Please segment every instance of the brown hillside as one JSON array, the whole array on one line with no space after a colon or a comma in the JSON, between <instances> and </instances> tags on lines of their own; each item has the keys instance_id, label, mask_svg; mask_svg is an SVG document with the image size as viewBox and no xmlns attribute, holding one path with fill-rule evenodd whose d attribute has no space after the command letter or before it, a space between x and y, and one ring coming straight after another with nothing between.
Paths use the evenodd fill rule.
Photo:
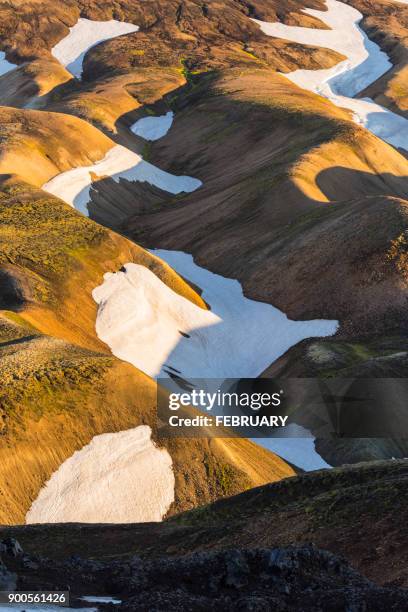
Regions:
<instances>
[{"instance_id":1,"label":"brown hillside","mask_svg":"<svg viewBox=\"0 0 408 612\"><path fill-rule=\"evenodd\" d=\"M306 49L289 42L265 37L250 17L273 20L279 19L290 23L316 27L326 27L323 23L302 13L294 0L288 0L283 4L275 0L248 3L241 0L228 0L204 5L197 0L169 1L154 0L138 3L122 0L113 6L110 2L49 2L38 0L33 4L14 0L0 7L0 48L4 48L12 61L26 62L16 71L1 78L3 104L22 107L28 104L76 115L114 132L114 122L118 117L135 109L144 101L151 102L158 99L166 92L184 83L190 72L204 71L234 66L258 68L267 66L285 72L299 67L316 68L333 65L344 58L329 50L310 47ZM79 16L96 20L113 18L135 23L140 26L139 32L106 42L92 49L87 55L84 66L83 83L75 81L50 55L51 48L68 33L68 28L75 24ZM323 0L306 0L305 6L324 9ZM144 73L147 77L145 84L141 78Z\"/></svg>"},{"instance_id":2,"label":"brown hillside","mask_svg":"<svg viewBox=\"0 0 408 612\"><path fill-rule=\"evenodd\" d=\"M299 89L279 76L268 72L227 71L214 78L206 77L172 102L177 108L175 126L165 138L150 148L151 161L176 173L184 172L201 179L205 185L195 193L179 198L156 196L147 212L139 186L121 183L122 201L127 189L134 209L139 203L140 213L122 223L122 230L142 244L191 252L201 264L228 277L239 278L248 296L272 303L294 318L339 318L345 333L360 333L377 327L379 321L394 328L404 324L406 291L405 237L408 162L392 148L351 122L347 113L335 108L327 101ZM90 212L98 221L112 223L114 205L107 180L106 193L101 184ZM391 300L393 307L384 320L383 315ZM111 201L111 218L105 215Z\"/></svg>"},{"instance_id":3,"label":"brown hillside","mask_svg":"<svg viewBox=\"0 0 408 612\"><path fill-rule=\"evenodd\" d=\"M2 290L0 317L0 367L2 382L0 397L1 438L0 449L0 523L21 522L40 489L62 462L100 433L120 431L145 423L156 429L156 385L152 380L131 366L112 357L108 348L97 339L95 332L96 307L90 292L100 284L105 272L118 270L123 264L132 261L149 267L169 286L200 306L206 307L199 295L165 264L139 247L88 220L61 201L14 179L4 179L0 196L0 279ZM277 457L244 440L193 440L187 443L177 440L166 442L172 457L176 479L176 500L171 509L172 513L266 482L293 474L293 470Z\"/></svg>"}]
</instances>

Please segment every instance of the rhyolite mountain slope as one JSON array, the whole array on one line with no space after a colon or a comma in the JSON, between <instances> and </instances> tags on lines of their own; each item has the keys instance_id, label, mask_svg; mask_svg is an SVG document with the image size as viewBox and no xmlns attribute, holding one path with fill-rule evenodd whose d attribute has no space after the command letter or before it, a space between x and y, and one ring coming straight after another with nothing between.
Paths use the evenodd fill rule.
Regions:
<instances>
[{"instance_id":1,"label":"rhyolite mountain slope","mask_svg":"<svg viewBox=\"0 0 408 612\"><path fill-rule=\"evenodd\" d=\"M121 3L122 17L140 23L141 32L109 41L92 49L85 57L83 83L69 83L46 101L44 108L78 114L110 132L118 131L114 138L139 151L150 160L174 172L186 172L203 180L204 188L189 196L175 198L142 184L100 180L90 208L92 218L121 230L144 245L188 250L203 264L227 276L238 277L248 296L272 302L293 317L339 317L343 334L371 334L380 325L397 334L405 324L405 275L403 262L407 162L391 148L351 123L349 114L314 96L300 91L270 69L292 70L296 66L310 68L311 48L295 47L302 54L284 68L259 54L267 49L279 49L282 41L264 36L240 9L231 31L224 33L216 7L210 7L208 15L195 13L194 3L183 3L180 15L174 13L171 3L164 8L151 2L130 15L127 3ZM139 139L130 137L127 128L138 115L133 112L144 103L152 104L167 94L155 111L170 107L177 111L174 129L161 141L148 146ZM226 37L250 45L252 51L243 53L236 70L237 58L224 53L213 65L211 58L223 45ZM273 6L268 3L263 12L256 5L251 15L263 19L274 19ZM352 219L357 218L366 246L355 240ZM381 234L370 230L378 215L386 219ZM150 9L155 16L161 14L160 29L155 20L146 27ZM201 43L214 40L210 53L201 54ZM292 13L292 5L284 3L278 18ZM339 251L336 241L343 246L340 261L332 256ZM89 17L94 7L83 7L82 14ZM215 67L228 69L216 75L209 72ZM193 18L196 34L189 34ZM309 282L309 277L316 279L319 286ZM319 67L329 65L319 58ZM239 161L233 154L240 149ZM309 238L311 227L315 238Z\"/></svg>"},{"instance_id":2,"label":"rhyolite mountain slope","mask_svg":"<svg viewBox=\"0 0 408 612\"><path fill-rule=\"evenodd\" d=\"M104 50L102 63L97 49L91 50L87 55L84 66L84 85L75 84L74 89L82 98L81 89L85 90L85 109L79 102L69 101L68 108L95 121L98 117L95 107L106 107L106 96L111 87L103 78L114 69L121 77L114 95L109 96L111 104L124 110L123 102L127 102L130 111L139 105L126 96L126 88L131 88L139 82L130 76L144 67L180 67L180 63L186 59L186 65L191 68L188 56L192 53L199 61L194 60L194 69L214 69L226 64L245 65L265 62L276 69L288 70L302 63L309 66L332 65L339 59L338 55L327 50L315 49L305 53L296 45L282 41L265 43L257 27L248 17L254 17L275 20L278 14L289 22L325 27L321 22L301 13L293 0L283 6L276 0L253 3L227 0L209 5L193 0L183 2L154 0L142 3L136 3L123 0L114 4L110 2L49 2L41 0L29 4L14 0L0 6L0 39L9 59L22 65L13 79L19 86L20 91L11 88L7 103L21 105L33 95L42 96L55 89L54 103L61 98L60 86L69 80L67 73L52 56L51 49L70 32L68 28L76 24L80 16L92 20L106 20L113 19L130 22L140 27L140 32L121 41L111 41L103 44ZM248 41L257 46L260 59L246 50ZM324 8L322 0L309 0L306 5L316 8ZM89 100L89 84L94 94ZM163 86L156 78L158 89ZM108 74L108 80L112 81L112 74ZM96 53L96 61L91 60ZM124 101L119 105L120 97Z\"/></svg>"},{"instance_id":3,"label":"rhyolite mountain slope","mask_svg":"<svg viewBox=\"0 0 408 612\"><path fill-rule=\"evenodd\" d=\"M130 429L142 424L150 426L156 439L156 385L151 379L131 366L114 358L107 347L97 338L95 330L96 308L91 292L106 272L115 270L130 261L144 265L155 272L168 286L199 306L207 308L199 295L163 262L134 244L90 221L63 202L16 179L7 178L2 181L0 193L0 280L1 284L0 321L0 367L2 382L0 397L1 430L0 453L0 523L21 523L43 485L65 460L99 434ZM199 440L161 441L171 454L175 476L175 500L169 512L176 512L261 483L293 474L293 470L277 457L244 440Z\"/></svg>"},{"instance_id":4,"label":"rhyolite mountain slope","mask_svg":"<svg viewBox=\"0 0 408 612\"><path fill-rule=\"evenodd\" d=\"M19 68L0 77L0 170L5 177L1 194L4 234L0 252L3 269L5 334L4 361L10 383L4 394L6 423L12 414L13 430L36 431L23 420L35 418L25 376L30 376L45 412L56 404L64 412L79 403L86 416L69 423L66 447L48 451L56 442L60 412L48 419L43 458L40 443L21 436L21 447L40 450L26 452L25 482L35 482L31 489L24 484L1 521L20 520L42 485L63 460L107 428L117 431L151 419L152 381L113 357L94 332L96 305L90 295L107 271L118 271L126 262L143 262L177 292L205 308L198 292L147 252L101 226L111 227L145 247L162 247L188 251L206 268L240 281L247 296L271 303L295 319L336 318L341 322L334 346L374 346L378 359L394 355L392 372L406 374L405 352L394 350L406 335L408 163L405 156L352 122L351 113L293 85L277 72L332 67L346 58L333 51L267 37L250 18L325 29L324 23L299 10L299 2L225 0L214 2L149 0L145 2L111 1L22 2L15 0L0 5L0 47ZM181 475L176 484L176 511L291 472L291 468L243 441L235 443L225 478L223 442L190 443L172 453ZM191 194L172 195L143 183L95 176L89 209L92 222L37 189L57 174L101 160L117 141L167 171L197 177L204 185ZM140 31L99 44L85 54L82 79L75 79L52 55L51 49L69 33L80 17L92 20L116 19L138 25ZM362 26L380 42L388 52L394 44L395 79L403 73L403 30L408 8L388 2L352 1L367 17ZM140 117L174 110L175 123L165 138L150 145L127 129ZM366 376L378 375L378 360L367 359L367 350L353 350L346 360L353 376L363 368ZM118 392L114 418L101 411L120 377L111 372L123 371L123 396ZM344 364L334 359L329 366L312 370L324 376L343 372ZM378 94L403 111L403 96L388 96L384 84ZM324 1L308 0L300 6L324 10ZM5 482L9 483L15 465L9 466ZM324 341L314 341L318 353ZM197 453L204 462L190 460ZM207 467L214 459L218 468Z\"/></svg>"}]
</instances>

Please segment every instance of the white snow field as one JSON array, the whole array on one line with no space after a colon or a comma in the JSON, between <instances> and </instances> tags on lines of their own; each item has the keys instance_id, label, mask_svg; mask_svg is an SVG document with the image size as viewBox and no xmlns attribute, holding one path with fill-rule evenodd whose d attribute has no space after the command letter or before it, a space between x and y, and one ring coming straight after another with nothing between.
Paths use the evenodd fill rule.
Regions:
<instances>
[{"instance_id":1,"label":"white snow field","mask_svg":"<svg viewBox=\"0 0 408 612\"><path fill-rule=\"evenodd\" d=\"M149 141L155 141L165 136L171 128L174 118L174 113L171 110L164 115L160 116L150 116L141 118L130 128L133 133Z\"/></svg>"},{"instance_id":2,"label":"white snow field","mask_svg":"<svg viewBox=\"0 0 408 612\"><path fill-rule=\"evenodd\" d=\"M40 492L26 516L26 524L67 522L106 523L156 522L161 521L174 499L175 480L172 468L172 460L167 450L158 448L151 439L151 429L147 426L140 426L131 430L96 436L87 446L76 452L60 466Z\"/></svg>"},{"instance_id":3,"label":"white snow field","mask_svg":"<svg viewBox=\"0 0 408 612\"><path fill-rule=\"evenodd\" d=\"M18 66L16 65L11 63L6 60L6 56L4 52L0 52L0 76L1 76L13 70Z\"/></svg>"},{"instance_id":4,"label":"white snow field","mask_svg":"<svg viewBox=\"0 0 408 612\"><path fill-rule=\"evenodd\" d=\"M353 113L355 122L365 127L379 137L396 147L408 150L408 120L403 117L388 110L368 98L358 99L354 97L390 69L392 65L386 54L382 52L378 46L368 38L358 25L362 18L362 14L354 8L336 0L326 0L327 12L310 9L303 9L305 13L317 17L332 29L326 30L289 26L279 23L271 23L254 20L267 35L302 44L328 48L344 55L347 59L330 69L312 70L297 70L284 75L300 87L324 96L340 107L350 109Z\"/></svg>"},{"instance_id":5,"label":"white snow field","mask_svg":"<svg viewBox=\"0 0 408 612\"><path fill-rule=\"evenodd\" d=\"M83 67L83 61L86 53L94 46L104 41L126 34L132 33L139 30L139 26L129 23L114 20L106 21L97 21L80 18L76 24L70 29L70 33L52 48L52 54L75 78L81 78Z\"/></svg>"},{"instance_id":6,"label":"white snow field","mask_svg":"<svg viewBox=\"0 0 408 612\"><path fill-rule=\"evenodd\" d=\"M256 377L291 347L306 338L333 335L338 327L338 322L329 320L291 321L282 312L270 305L245 298L239 282L210 272L195 264L192 256L181 252L155 250L154 254L164 260L181 275L201 288L203 298L211 307L211 311L205 311L171 290L151 270L136 264L127 264L124 271L106 274L102 285L93 291L93 297L99 305L96 324L97 336L108 345L117 357L129 362L152 377L168 377L169 366L183 379L202 378L217 379ZM315 451L313 437L304 429L293 425L290 433L294 438L254 439L256 443L276 452L286 459L306 470L329 467Z\"/></svg>"},{"instance_id":7,"label":"white snow field","mask_svg":"<svg viewBox=\"0 0 408 612\"><path fill-rule=\"evenodd\" d=\"M117 183L121 178L130 181L146 182L172 194L178 194L184 192L191 192L199 188L203 184L197 179L186 176L176 176L166 172L143 160L141 156L120 145L115 145L108 152L104 158L93 165L74 168L58 175L43 185L42 189L66 201L85 215L89 215L87 206L91 199L90 194L94 176L105 177L112 177Z\"/></svg>"},{"instance_id":8,"label":"white snow field","mask_svg":"<svg viewBox=\"0 0 408 612\"><path fill-rule=\"evenodd\" d=\"M168 366L178 371L183 378L228 378L255 377L291 347L306 338L333 335L337 330L338 322L329 320L297 321L289 320L284 313L268 304L251 300L244 297L240 283L205 270L194 263L192 256L184 253L158 250L153 253L164 260L179 273L203 289L202 297L210 306L212 310L205 310L195 305L172 290L152 272L143 266L130 263L125 266L125 271L106 274L102 285L93 291L93 297L99 305L96 324L97 336L110 347L114 355L129 362L152 377L164 376Z\"/></svg>"}]
</instances>

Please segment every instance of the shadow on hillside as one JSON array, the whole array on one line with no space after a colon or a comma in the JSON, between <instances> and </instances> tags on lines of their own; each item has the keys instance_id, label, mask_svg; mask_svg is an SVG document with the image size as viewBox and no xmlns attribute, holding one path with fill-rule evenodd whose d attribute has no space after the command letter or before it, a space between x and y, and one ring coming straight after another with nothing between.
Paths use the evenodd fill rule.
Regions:
<instances>
[{"instance_id":1,"label":"shadow on hillside","mask_svg":"<svg viewBox=\"0 0 408 612\"><path fill-rule=\"evenodd\" d=\"M404 176L397 176L390 173L374 174L339 166L320 171L316 177L316 183L321 190L327 197L331 201L337 201L357 198L367 196L384 196L397 197L408 200L408 174Z\"/></svg>"}]
</instances>

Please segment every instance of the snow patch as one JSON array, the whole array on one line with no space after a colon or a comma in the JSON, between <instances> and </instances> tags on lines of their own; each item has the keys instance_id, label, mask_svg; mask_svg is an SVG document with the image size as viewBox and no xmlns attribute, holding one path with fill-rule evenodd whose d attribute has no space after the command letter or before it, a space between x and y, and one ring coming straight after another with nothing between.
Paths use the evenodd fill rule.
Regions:
<instances>
[{"instance_id":1,"label":"snow patch","mask_svg":"<svg viewBox=\"0 0 408 612\"><path fill-rule=\"evenodd\" d=\"M6 60L6 56L4 52L0 52L0 76L1 76L13 70L18 66L16 65L11 63Z\"/></svg>"},{"instance_id":2,"label":"snow patch","mask_svg":"<svg viewBox=\"0 0 408 612\"><path fill-rule=\"evenodd\" d=\"M240 283L205 270L194 263L192 256L185 253L159 250L154 252L184 277L201 287L203 299L211 306L211 310L203 310L172 290L146 267L130 263L125 266L124 271L105 275L103 284L93 291L93 297L99 305L96 324L97 336L110 347L114 355L132 364L152 377L165 377L168 366L179 371L182 378L229 378L256 377L287 350L305 338L327 336L335 334L339 322L330 320L296 321L289 320L284 313L268 304L251 300L244 297Z\"/></svg>"},{"instance_id":3,"label":"snow patch","mask_svg":"<svg viewBox=\"0 0 408 612\"><path fill-rule=\"evenodd\" d=\"M140 119L130 128L133 133L149 141L154 141L158 140L166 135L170 129L172 125L174 117L174 113L170 111L165 114L166 115L144 117Z\"/></svg>"},{"instance_id":4,"label":"snow patch","mask_svg":"<svg viewBox=\"0 0 408 612\"><path fill-rule=\"evenodd\" d=\"M122 22L116 20L102 21L97 21L80 18L77 23L70 29L70 33L55 46L51 51L52 54L74 77L81 78L83 67L83 61L86 54L91 48L100 43L122 35L132 33L139 30L139 26L130 23Z\"/></svg>"},{"instance_id":5,"label":"snow patch","mask_svg":"<svg viewBox=\"0 0 408 612\"><path fill-rule=\"evenodd\" d=\"M300 468L306 471L310 471L327 468L331 468L317 452L314 443L315 439L309 431L301 426L296 424L291 424L285 428L285 438L275 437L271 437L264 439L255 438L252 441L275 453L283 459Z\"/></svg>"},{"instance_id":6,"label":"snow patch","mask_svg":"<svg viewBox=\"0 0 408 612\"><path fill-rule=\"evenodd\" d=\"M151 438L151 429L147 426L140 426L131 430L96 436L90 443L64 462L52 476L33 503L26 517L26 524L41 523L77 522L90 523L123 523L154 522L161 521L174 499L175 480L172 468L172 460L167 450L157 448Z\"/></svg>"},{"instance_id":7,"label":"snow patch","mask_svg":"<svg viewBox=\"0 0 408 612\"><path fill-rule=\"evenodd\" d=\"M313 70L297 70L284 75L300 87L312 91L325 97L339 107L353 111L355 122L363 126L379 137L396 147L408 150L408 120L382 107L368 98L360 99L353 98L393 67L386 54L380 50L379 46L370 40L358 25L363 16L359 11L337 0L326 0L327 12L310 9L303 9L305 13L317 17L328 25L331 29L327 30L290 26L280 23L271 23L254 20L266 35L284 39L301 44L328 48L345 56L346 60L329 69Z\"/></svg>"},{"instance_id":8,"label":"snow patch","mask_svg":"<svg viewBox=\"0 0 408 612\"><path fill-rule=\"evenodd\" d=\"M186 176L176 176L166 172L145 161L142 157L120 145L116 145L110 149L104 158L93 165L75 168L58 175L42 186L44 190L66 201L85 215L89 215L87 206L91 199L92 177L110 177L117 182L121 179L132 181L146 182L172 194L178 194L184 192L189 193L199 188L202 184L198 179Z\"/></svg>"},{"instance_id":9,"label":"snow patch","mask_svg":"<svg viewBox=\"0 0 408 612\"><path fill-rule=\"evenodd\" d=\"M93 297L99 305L96 324L97 336L110 347L114 355L132 364L152 377L168 377L171 369L183 379L206 378L211 379L256 377L290 348L305 338L334 335L339 323L331 320L291 321L282 312L270 305L245 298L239 282L210 272L194 263L192 256L181 252L158 250L153 253L164 260L181 275L201 288L203 298L212 309L205 311L174 292L146 267L130 263L121 272L106 274L102 285L93 291ZM328 467L315 450L314 439L308 431L299 426L292 425L284 431L288 438L254 439L255 443L259 444L306 470Z\"/></svg>"},{"instance_id":10,"label":"snow patch","mask_svg":"<svg viewBox=\"0 0 408 612\"><path fill-rule=\"evenodd\" d=\"M84 596L79 599L88 603L110 603L115 604L117 605L122 603L122 600L111 597L105 596Z\"/></svg>"}]
</instances>

